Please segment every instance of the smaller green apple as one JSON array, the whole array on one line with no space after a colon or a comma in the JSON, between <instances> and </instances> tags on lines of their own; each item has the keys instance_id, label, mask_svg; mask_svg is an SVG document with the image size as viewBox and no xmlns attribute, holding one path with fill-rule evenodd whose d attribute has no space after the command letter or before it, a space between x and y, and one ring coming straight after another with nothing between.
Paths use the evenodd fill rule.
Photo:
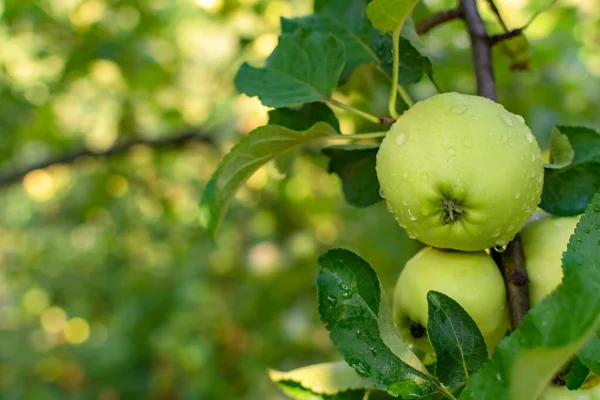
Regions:
<instances>
[{"instance_id":1,"label":"smaller green apple","mask_svg":"<svg viewBox=\"0 0 600 400\"><path fill-rule=\"evenodd\" d=\"M585 388L583 387L577 390L570 391L566 386L562 386L550 385L545 390L539 398L539 400L600 400L600 385L593 386L589 388Z\"/></svg>"},{"instance_id":2,"label":"smaller green apple","mask_svg":"<svg viewBox=\"0 0 600 400\"><path fill-rule=\"evenodd\" d=\"M429 247L422 250L407 262L398 279L394 294L394 319L397 326L405 340L424 352L430 352L431 348L425 330L428 320L427 293L432 290L446 294L460 304L473 319L483 335L487 345L491 349L504 337L508 326L508 319L505 287L503 278L492 258L485 251L471 252L443 251Z\"/></svg>"},{"instance_id":3,"label":"smaller green apple","mask_svg":"<svg viewBox=\"0 0 600 400\"><path fill-rule=\"evenodd\" d=\"M536 305L559 285L563 277L562 268L562 253L567 250L568 242L576 227L580 217L546 217L530 223L525 228L521 233L522 244L525 258L525 265L530 282L529 287L530 301L532 307Z\"/></svg>"}]
</instances>

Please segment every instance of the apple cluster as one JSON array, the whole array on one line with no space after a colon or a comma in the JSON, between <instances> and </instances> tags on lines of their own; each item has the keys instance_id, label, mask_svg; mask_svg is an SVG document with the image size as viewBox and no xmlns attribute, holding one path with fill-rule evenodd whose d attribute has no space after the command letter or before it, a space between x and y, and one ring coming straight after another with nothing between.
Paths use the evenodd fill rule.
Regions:
<instances>
[{"instance_id":1,"label":"apple cluster","mask_svg":"<svg viewBox=\"0 0 600 400\"><path fill-rule=\"evenodd\" d=\"M506 335L508 327L508 310L504 280L496 264L487 251L491 247L501 251L521 231L527 271L530 283L530 302L534 306L556 287L562 279L561 258L579 218L532 217L540 201L544 175L542 153L536 140L522 117L509 112L501 105L485 98L455 93L447 93L432 97L416 104L396 121L383 141L377 156L377 174L388 208L411 237L429 245L407 262L399 277L394 294L394 312L396 324L404 338L415 348L430 356L432 350L426 332L428 314L427 293L432 290L444 293L459 303L473 319L482 333L490 350Z\"/></svg>"}]
</instances>

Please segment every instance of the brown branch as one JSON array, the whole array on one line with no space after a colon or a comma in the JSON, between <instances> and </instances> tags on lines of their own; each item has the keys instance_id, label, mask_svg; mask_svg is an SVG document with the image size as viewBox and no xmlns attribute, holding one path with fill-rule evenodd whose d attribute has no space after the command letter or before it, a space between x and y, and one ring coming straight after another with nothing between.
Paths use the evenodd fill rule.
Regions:
<instances>
[{"instance_id":1,"label":"brown branch","mask_svg":"<svg viewBox=\"0 0 600 400\"><path fill-rule=\"evenodd\" d=\"M496 34L489 37L489 42L491 46L493 46L501 42L502 41L510 39L517 36L521 35L526 27L521 27L523 28L519 28L508 31L500 34Z\"/></svg>"},{"instance_id":2,"label":"brown branch","mask_svg":"<svg viewBox=\"0 0 600 400\"><path fill-rule=\"evenodd\" d=\"M491 255L499 267L504 277L509 305L509 310L511 329L516 329L522 320L525 314L530 309L528 285L529 280L525 269L524 254L519 236L517 235L508 245L505 251L501 253L494 250L491 251Z\"/></svg>"},{"instance_id":3,"label":"brown branch","mask_svg":"<svg viewBox=\"0 0 600 400\"><path fill-rule=\"evenodd\" d=\"M88 149L81 149L54 157L38 163L27 166L21 169L10 171L0 176L0 188L8 186L21 181L26 174L32 171L45 168L59 164L68 164L72 163L78 159L87 156L97 158L104 158L119 155L127 152L133 147L137 145L142 145L160 149L177 147L182 146L191 141L196 141L213 144L214 142L209 132L204 132L196 130L190 130L169 137L156 139L138 139L120 143L106 150L99 152L95 152Z\"/></svg>"},{"instance_id":4,"label":"brown branch","mask_svg":"<svg viewBox=\"0 0 600 400\"><path fill-rule=\"evenodd\" d=\"M501 253L493 249L489 250L503 275L505 283L510 314L511 329L516 329L529 309L528 276L525 268L524 255L518 235L508 245L505 251ZM477 83L478 95L497 101L497 93L493 69L491 49L492 45L477 6L476 0L459 0L465 22L467 26L473 49L472 54Z\"/></svg>"},{"instance_id":5,"label":"brown branch","mask_svg":"<svg viewBox=\"0 0 600 400\"><path fill-rule=\"evenodd\" d=\"M445 10L433 14L421 21L416 24L416 31L420 34L424 34L435 27L442 24L461 17L461 10L458 8L455 9Z\"/></svg>"},{"instance_id":6,"label":"brown branch","mask_svg":"<svg viewBox=\"0 0 600 400\"><path fill-rule=\"evenodd\" d=\"M497 101L497 95L492 62L491 46L489 42L488 35L484 23L478 10L476 0L460 0L460 8L462 11L463 18L467 26L472 46L472 56L476 76L478 92L479 95Z\"/></svg>"}]
</instances>

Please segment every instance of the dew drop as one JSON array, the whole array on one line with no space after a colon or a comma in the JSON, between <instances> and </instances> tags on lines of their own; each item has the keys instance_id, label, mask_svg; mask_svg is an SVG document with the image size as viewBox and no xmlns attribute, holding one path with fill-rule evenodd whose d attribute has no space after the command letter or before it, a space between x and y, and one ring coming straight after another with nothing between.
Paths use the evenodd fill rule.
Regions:
<instances>
[{"instance_id":1,"label":"dew drop","mask_svg":"<svg viewBox=\"0 0 600 400\"><path fill-rule=\"evenodd\" d=\"M526 139L528 143L533 143L534 139L534 137L532 133L528 130L527 130L523 133L525 133Z\"/></svg>"},{"instance_id":2,"label":"dew drop","mask_svg":"<svg viewBox=\"0 0 600 400\"><path fill-rule=\"evenodd\" d=\"M356 332L357 335L360 335L361 334L361 330L359 329L357 329Z\"/></svg>"},{"instance_id":3,"label":"dew drop","mask_svg":"<svg viewBox=\"0 0 600 400\"><path fill-rule=\"evenodd\" d=\"M513 125L513 121L508 115L504 114L499 114L500 119L508 126L512 126Z\"/></svg>"},{"instance_id":4,"label":"dew drop","mask_svg":"<svg viewBox=\"0 0 600 400\"><path fill-rule=\"evenodd\" d=\"M499 381L501 381L501 376L498 372L498 374L496 374L496 379Z\"/></svg>"},{"instance_id":5,"label":"dew drop","mask_svg":"<svg viewBox=\"0 0 600 400\"><path fill-rule=\"evenodd\" d=\"M519 123L523 124L525 123L525 119L522 116L518 115L515 114L515 117Z\"/></svg>"},{"instance_id":6,"label":"dew drop","mask_svg":"<svg viewBox=\"0 0 600 400\"><path fill-rule=\"evenodd\" d=\"M346 292L342 292L342 298L347 299L351 297L352 297L353 292L349 291L344 291Z\"/></svg>"},{"instance_id":7,"label":"dew drop","mask_svg":"<svg viewBox=\"0 0 600 400\"><path fill-rule=\"evenodd\" d=\"M407 232L408 234L409 239L415 240L417 238L416 235L409 231Z\"/></svg>"},{"instance_id":8,"label":"dew drop","mask_svg":"<svg viewBox=\"0 0 600 400\"><path fill-rule=\"evenodd\" d=\"M519 199L521 195L520 192L517 192L515 195L515 199Z\"/></svg>"},{"instance_id":9,"label":"dew drop","mask_svg":"<svg viewBox=\"0 0 600 400\"><path fill-rule=\"evenodd\" d=\"M464 139L463 141L463 145L468 148L471 148L473 145L472 141L469 139Z\"/></svg>"},{"instance_id":10,"label":"dew drop","mask_svg":"<svg viewBox=\"0 0 600 400\"><path fill-rule=\"evenodd\" d=\"M593 211L597 213L600 212L600 207L594 207Z\"/></svg>"},{"instance_id":11,"label":"dew drop","mask_svg":"<svg viewBox=\"0 0 600 400\"><path fill-rule=\"evenodd\" d=\"M349 290L349 286L347 284L343 283L342 283L339 285L340 287L343 291L347 291Z\"/></svg>"},{"instance_id":12,"label":"dew drop","mask_svg":"<svg viewBox=\"0 0 600 400\"><path fill-rule=\"evenodd\" d=\"M408 136L406 133L402 132L396 137L396 144L400 146L407 142Z\"/></svg>"},{"instance_id":13,"label":"dew drop","mask_svg":"<svg viewBox=\"0 0 600 400\"><path fill-rule=\"evenodd\" d=\"M463 114L467 111L468 107L468 105L464 104L460 104L455 106L454 106L451 111L456 114Z\"/></svg>"},{"instance_id":14,"label":"dew drop","mask_svg":"<svg viewBox=\"0 0 600 400\"><path fill-rule=\"evenodd\" d=\"M418 218L414 215L410 209L408 209L409 219L412 221L417 221Z\"/></svg>"},{"instance_id":15,"label":"dew drop","mask_svg":"<svg viewBox=\"0 0 600 400\"><path fill-rule=\"evenodd\" d=\"M586 233L590 233L591 231L591 229L589 228L585 228L584 231Z\"/></svg>"},{"instance_id":16,"label":"dew drop","mask_svg":"<svg viewBox=\"0 0 600 400\"><path fill-rule=\"evenodd\" d=\"M500 229L496 229L496 231L490 235L494 238L499 237L501 233L501 230Z\"/></svg>"},{"instance_id":17,"label":"dew drop","mask_svg":"<svg viewBox=\"0 0 600 400\"><path fill-rule=\"evenodd\" d=\"M499 253L502 253L506 251L507 247L507 245L496 245L495 247L494 245L494 250Z\"/></svg>"},{"instance_id":18,"label":"dew drop","mask_svg":"<svg viewBox=\"0 0 600 400\"><path fill-rule=\"evenodd\" d=\"M403 177L406 178L408 178L408 171L404 171L403 173Z\"/></svg>"},{"instance_id":19,"label":"dew drop","mask_svg":"<svg viewBox=\"0 0 600 400\"><path fill-rule=\"evenodd\" d=\"M508 139L508 137L506 133L502 133L501 140L502 143L505 143Z\"/></svg>"},{"instance_id":20,"label":"dew drop","mask_svg":"<svg viewBox=\"0 0 600 400\"><path fill-rule=\"evenodd\" d=\"M380 197L384 199L386 198L385 195L384 191L381 189L380 189L379 193Z\"/></svg>"},{"instance_id":21,"label":"dew drop","mask_svg":"<svg viewBox=\"0 0 600 400\"><path fill-rule=\"evenodd\" d=\"M429 180L429 173L425 171L420 174L421 178L421 180L425 182Z\"/></svg>"},{"instance_id":22,"label":"dew drop","mask_svg":"<svg viewBox=\"0 0 600 400\"><path fill-rule=\"evenodd\" d=\"M454 156L456 153L454 148L450 147L449 149L448 147L448 153L452 156Z\"/></svg>"}]
</instances>

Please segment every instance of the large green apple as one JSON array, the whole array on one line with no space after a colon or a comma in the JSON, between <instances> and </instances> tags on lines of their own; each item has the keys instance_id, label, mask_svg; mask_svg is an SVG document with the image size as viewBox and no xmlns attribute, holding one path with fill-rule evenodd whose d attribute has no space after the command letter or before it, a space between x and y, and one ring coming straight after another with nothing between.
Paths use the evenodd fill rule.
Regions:
<instances>
[{"instance_id":1,"label":"large green apple","mask_svg":"<svg viewBox=\"0 0 600 400\"><path fill-rule=\"evenodd\" d=\"M525 258L525 265L530 283L529 288L530 302L532 306L536 305L559 285L563 277L562 268L562 253L567 250L568 242L576 227L580 217L548 217L529 223L521 233L522 244Z\"/></svg>"},{"instance_id":2,"label":"large green apple","mask_svg":"<svg viewBox=\"0 0 600 400\"><path fill-rule=\"evenodd\" d=\"M590 388L582 388L578 390L570 391L567 387L563 386L550 385L542 394L539 398L539 400L600 400L600 385L593 386Z\"/></svg>"},{"instance_id":3,"label":"large green apple","mask_svg":"<svg viewBox=\"0 0 600 400\"><path fill-rule=\"evenodd\" d=\"M396 121L383 141L377 156L377 175L389 208L410 235L431 246L468 251L476 251L491 247L506 245L524 225L539 203L543 184L543 163L541 151L533 135L520 116L512 114L496 103L485 98L454 93L448 93L434 96L416 104Z\"/></svg>"},{"instance_id":4,"label":"large green apple","mask_svg":"<svg viewBox=\"0 0 600 400\"><path fill-rule=\"evenodd\" d=\"M489 349L493 348L504 336L508 327L508 312L503 278L492 258L485 251L473 252L444 251L428 247L422 250L407 262L398 279L394 294L394 320L402 335L406 340L425 352L430 351L431 348L423 327L427 327L428 315L427 293L432 290L446 294L460 304L473 319L482 333Z\"/></svg>"}]
</instances>

